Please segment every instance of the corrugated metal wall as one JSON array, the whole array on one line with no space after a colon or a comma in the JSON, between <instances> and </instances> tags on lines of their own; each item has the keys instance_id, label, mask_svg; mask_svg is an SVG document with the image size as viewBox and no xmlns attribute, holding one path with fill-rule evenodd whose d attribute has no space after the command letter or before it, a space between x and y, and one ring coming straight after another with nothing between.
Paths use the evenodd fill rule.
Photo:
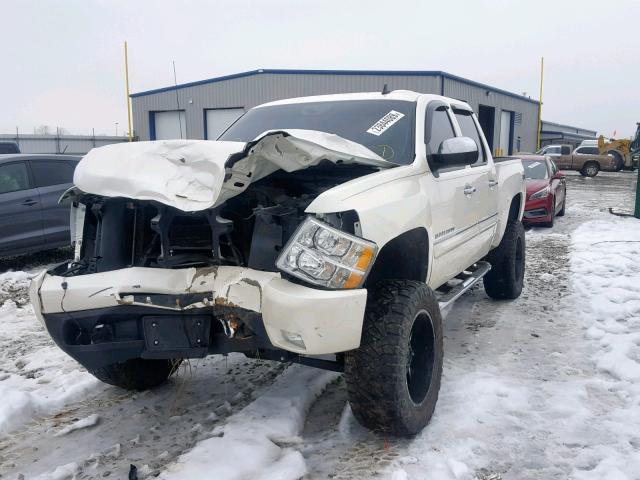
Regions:
<instances>
[{"instance_id":1,"label":"corrugated metal wall","mask_svg":"<svg viewBox=\"0 0 640 480\"><path fill-rule=\"evenodd\" d=\"M451 79L445 79L444 95L468 102L477 114L480 105L488 106L495 108L495 120L493 140L494 150L500 143L500 120L502 110L514 112L515 118L513 132L513 151L532 152L536 151L538 104L522 99Z\"/></svg>"},{"instance_id":2,"label":"corrugated metal wall","mask_svg":"<svg viewBox=\"0 0 640 480\"><path fill-rule=\"evenodd\" d=\"M71 136L41 135L36 135L30 134L22 135L0 134L0 141L12 141L18 143L21 153L30 154L56 154L61 153L73 155L83 155L93 148L110 144L117 143L126 142L127 138L111 136L83 136L75 135Z\"/></svg>"},{"instance_id":3,"label":"corrugated metal wall","mask_svg":"<svg viewBox=\"0 0 640 480\"><path fill-rule=\"evenodd\" d=\"M597 132L592 130L561 124L546 121L542 120L542 130L555 131L574 133L588 136L593 137L597 137Z\"/></svg>"},{"instance_id":4,"label":"corrugated metal wall","mask_svg":"<svg viewBox=\"0 0 640 480\"><path fill-rule=\"evenodd\" d=\"M248 109L260 104L275 100L302 96L353 92L380 91L386 83L389 89L405 89L426 93L441 94L443 80L441 76L352 74L260 73L211 83L207 83L178 89L178 100L174 90L132 97L134 132L142 140L150 140L150 113L157 111L174 110L180 109L186 111L186 138L203 139L205 130L204 119L206 109L241 107ZM504 109L518 113L514 134L514 150L519 136L521 151L531 151L535 149L536 138L537 104L526 100L494 92L487 96L487 89L446 78L444 82L444 95L468 101L477 112L478 104L496 107L496 124L494 128L494 145L498 145L500 111Z\"/></svg>"}]
</instances>

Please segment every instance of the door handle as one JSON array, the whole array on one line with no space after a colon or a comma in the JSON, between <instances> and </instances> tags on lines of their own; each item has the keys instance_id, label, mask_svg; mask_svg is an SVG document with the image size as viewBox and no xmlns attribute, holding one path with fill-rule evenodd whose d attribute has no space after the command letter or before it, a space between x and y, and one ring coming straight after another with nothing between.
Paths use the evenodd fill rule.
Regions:
<instances>
[{"instance_id":1,"label":"door handle","mask_svg":"<svg viewBox=\"0 0 640 480\"><path fill-rule=\"evenodd\" d=\"M470 185L466 185L463 191L466 196L470 196L477 191L476 187Z\"/></svg>"},{"instance_id":2,"label":"door handle","mask_svg":"<svg viewBox=\"0 0 640 480\"><path fill-rule=\"evenodd\" d=\"M37 201L30 199L28 199L21 203L21 205L28 206L32 206L38 203Z\"/></svg>"},{"instance_id":3,"label":"door handle","mask_svg":"<svg viewBox=\"0 0 640 480\"><path fill-rule=\"evenodd\" d=\"M489 187L492 188L498 185L499 182L496 180L490 179L488 183L489 183Z\"/></svg>"}]
</instances>

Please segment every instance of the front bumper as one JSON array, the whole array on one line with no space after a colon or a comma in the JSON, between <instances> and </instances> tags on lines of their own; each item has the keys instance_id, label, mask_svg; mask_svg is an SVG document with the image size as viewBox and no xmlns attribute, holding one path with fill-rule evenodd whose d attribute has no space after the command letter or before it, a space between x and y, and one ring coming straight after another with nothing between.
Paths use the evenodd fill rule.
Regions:
<instances>
[{"instance_id":1,"label":"front bumper","mask_svg":"<svg viewBox=\"0 0 640 480\"><path fill-rule=\"evenodd\" d=\"M540 199L527 200L523 216L523 223L528 224L543 223L547 223L551 221L551 211L552 197L550 194L548 197Z\"/></svg>"},{"instance_id":2,"label":"front bumper","mask_svg":"<svg viewBox=\"0 0 640 480\"><path fill-rule=\"evenodd\" d=\"M65 333L63 325L80 325L89 329L97 324L112 323L115 330L130 331L131 345L112 345L115 351L121 347L129 352L123 356L158 358L158 354L148 353L153 349L144 323L155 316L177 319L181 322L191 321L204 315L213 323L220 315L237 314L241 318L252 318L252 330L265 332L271 345L276 348L300 354L312 355L334 353L350 350L359 347L367 295L366 289L344 290L322 290L293 283L280 277L279 273L259 271L240 267L221 266L208 268L166 269L134 267L100 273L65 277L44 271L33 280L30 289L30 296L37 317L43 322L58 345L83 364L88 363L77 357L79 349L91 355L91 350L109 351L108 345L85 341L77 345L70 345L69 332ZM291 337L299 339L292 343Z\"/></svg>"}]
</instances>

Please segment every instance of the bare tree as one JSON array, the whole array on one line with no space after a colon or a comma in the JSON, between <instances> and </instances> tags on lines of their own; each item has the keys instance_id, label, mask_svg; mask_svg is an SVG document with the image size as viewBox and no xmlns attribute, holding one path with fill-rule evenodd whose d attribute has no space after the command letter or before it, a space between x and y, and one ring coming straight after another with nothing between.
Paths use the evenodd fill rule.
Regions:
<instances>
[{"instance_id":1,"label":"bare tree","mask_svg":"<svg viewBox=\"0 0 640 480\"><path fill-rule=\"evenodd\" d=\"M36 128L35 127L34 133L41 135L51 135L52 133L52 129L50 126L46 125L42 125Z\"/></svg>"}]
</instances>

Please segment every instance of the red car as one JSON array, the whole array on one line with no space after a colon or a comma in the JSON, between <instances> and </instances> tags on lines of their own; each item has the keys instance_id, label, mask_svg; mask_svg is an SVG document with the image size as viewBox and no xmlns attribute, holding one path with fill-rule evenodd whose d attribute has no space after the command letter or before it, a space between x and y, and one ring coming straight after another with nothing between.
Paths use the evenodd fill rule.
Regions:
<instances>
[{"instance_id":1,"label":"red car","mask_svg":"<svg viewBox=\"0 0 640 480\"><path fill-rule=\"evenodd\" d=\"M552 227L556 216L561 216L565 215L566 195L566 182L564 174L560 173L554 161L546 156L528 155L522 159L526 181L526 201L523 221L524 225L539 225Z\"/></svg>"}]
</instances>

